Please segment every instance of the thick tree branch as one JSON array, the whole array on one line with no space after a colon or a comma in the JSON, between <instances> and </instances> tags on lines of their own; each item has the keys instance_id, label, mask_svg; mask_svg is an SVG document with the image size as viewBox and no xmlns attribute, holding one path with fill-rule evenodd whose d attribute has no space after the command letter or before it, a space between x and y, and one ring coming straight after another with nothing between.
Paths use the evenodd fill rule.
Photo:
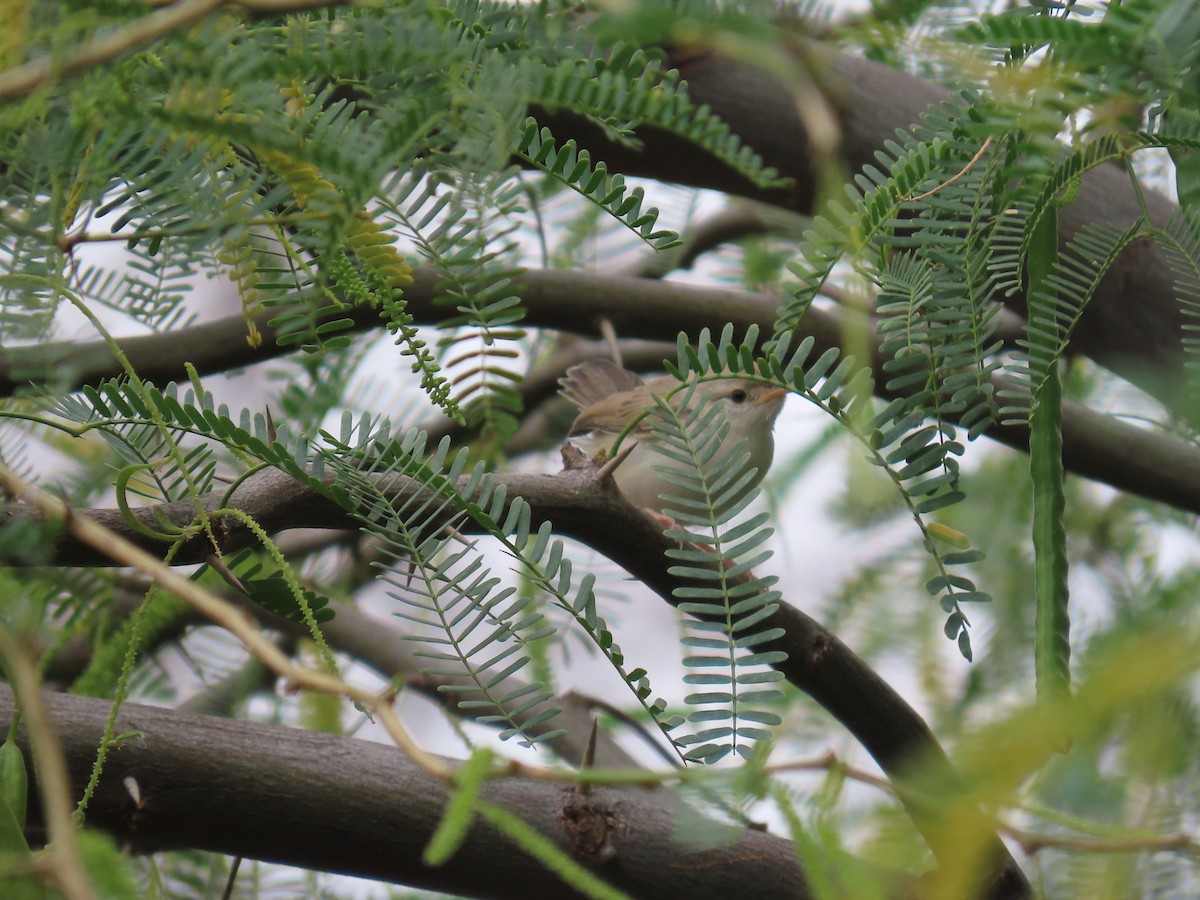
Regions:
<instances>
[{"instance_id":1,"label":"thick tree branch","mask_svg":"<svg viewBox=\"0 0 1200 900\"><path fill-rule=\"evenodd\" d=\"M573 136L616 171L729 192L809 214L827 170L825 154L814 149L814 142L796 96L784 81L750 66L706 52L675 56L693 101L710 106L750 146L792 183L786 188L761 189L675 135L648 128L640 130L641 150L607 141L601 130L570 114L534 111L562 139ZM1072 346L1173 406L1182 409L1186 400L1180 393L1182 315L1169 265L1153 241L1139 241L1125 252L1105 278L1076 331ZM794 43L798 68L806 70L835 120L840 139L836 149L841 167L849 173L876 162L875 154L901 128L911 127L925 110L947 98L937 85L871 61L797 38ZM1070 239L1087 223L1105 223L1119 230L1128 226L1143 210L1125 169L1110 163L1087 173L1075 199L1057 212L1062 243ZM1152 223L1161 227L1178 208L1160 195L1148 190L1144 194ZM216 7L212 0L188 0L153 15ZM28 91L25 75L9 86L0 75L0 94ZM1023 312L1023 299L1018 295L1008 301ZM48 76L43 72L31 83L36 84Z\"/></svg>"},{"instance_id":2,"label":"thick tree branch","mask_svg":"<svg viewBox=\"0 0 1200 900\"><path fill-rule=\"evenodd\" d=\"M694 102L710 106L741 138L792 183L785 188L761 189L677 136L649 128L640 129L641 151L607 141L599 129L565 112L537 115L561 140L573 136L616 171L737 194L810 215L820 186L828 176L792 90L780 79L745 64L704 52L675 58ZM1076 331L1072 347L1175 407L1182 408L1181 312L1170 267L1154 242L1138 241L1125 252L1103 280ZM841 134L836 154L845 172L856 173L866 164L878 165L875 155L900 130L917 123L924 111L948 98L946 92L932 83L881 64L800 39L795 44L797 61L820 88ZM1143 212L1126 170L1108 163L1086 174L1075 200L1058 210L1060 244L1072 239L1086 223L1103 223L1121 231ZM1179 208L1154 191L1143 191L1152 223L1162 227ZM1006 300L1023 314L1023 296Z\"/></svg>"},{"instance_id":3,"label":"thick tree branch","mask_svg":"<svg viewBox=\"0 0 1200 900\"><path fill-rule=\"evenodd\" d=\"M451 864L437 868L424 865L421 857L448 800L448 789L391 746L309 731L195 715L125 703L115 732L132 733L110 752L98 790L89 808L88 823L108 831L137 852L196 848L480 897L575 897L553 873L514 848L504 835L477 820ZM483 801L512 811L618 888L640 898L810 897L789 842L753 829L730 829L726 845L690 851L676 843L673 822L677 812L665 791L595 789L585 797L558 784L509 778L492 782L483 790ZM62 740L70 779L77 794L88 780L111 704L107 701L52 694L45 699L50 723ZM0 728L6 729L13 712L11 691L0 684ZM38 823L36 803L30 812Z\"/></svg>"},{"instance_id":4,"label":"thick tree branch","mask_svg":"<svg viewBox=\"0 0 1200 900\"><path fill-rule=\"evenodd\" d=\"M473 683L464 667L455 674L447 661L440 661L438 675L422 675L429 662L415 655L404 631L391 622L369 614L349 603L337 604L335 617L321 625L321 632L330 647L373 669L380 677L419 692L463 719L487 716L491 708L461 708L458 701L477 697L461 691ZM551 704L562 708L555 725L565 733L544 742L559 758L577 767L582 766L597 705L593 698L574 692L554 698ZM43 675L48 682L70 683L82 673L91 658L92 643L75 637L60 648L45 667ZM306 626L279 616L238 593L227 591L221 596L241 608L265 627L294 640L310 636ZM636 768L638 764L615 740L609 731L600 731L594 747L593 767L607 769ZM117 592L108 616L123 623L143 603L150 584L140 579L132 578ZM189 611L157 635L158 645L180 639L185 628L210 623L195 611ZM493 689L502 697L528 687L528 682L511 675ZM522 725L540 711L540 707L512 717ZM454 694L439 689L444 684L458 687ZM140 653L154 653L155 646L142 647Z\"/></svg>"},{"instance_id":5,"label":"thick tree branch","mask_svg":"<svg viewBox=\"0 0 1200 900\"><path fill-rule=\"evenodd\" d=\"M814 698L851 731L895 783L907 809L941 861L960 850L958 844L945 845L936 815L905 789L912 767L919 763L943 774L942 784L955 784L953 769L925 722L889 685L827 629L786 601L761 627L783 629L784 637L763 649L783 649L789 657L777 666L789 681ZM629 504L611 483L598 484L592 467L569 468L558 475L497 475L511 496L520 496L531 505L534 526L551 520L558 534L575 537L615 561L668 602L675 604L674 590L691 582L669 574L665 551L673 545L647 516ZM270 533L296 526L345 527L353 524L342 510L281 472L264 471L243 482L231 499L215 493L204 499L210 510L222 502L242 508ZM1029 886L997 836L987 840L989 858L994 862L990 896L1023 896ZM137 511L138 518L161 529L163 518L181 526L191 523L196 510L190 500ZM422 508L423 486L407 478L391 478L380 484L396 508ZM92 549L64 536L55 547L54 564L107 565ZM124 520L119 510L94 510L84 513L134 543L152 549L152 541ZM216 530L224 553L252 544L254 536L236 520L221 519ZM203 536L182 547L173 558L174 564L201 561L213 551ZM464 531L476 530L470 520L457 526ZM9 516L26 512L11 505L6 511Z\"/></svg>"},{"instance_id":6,"label":"thick tree branch","mask_svg":"<svg viewBox=\"0 0 1200 900\"><path fill-rule=\"evenodd\" d=\"M704 326L719 330L728 321L740 337L752 325L769 334L781 300L773 294L563 271L530 271L516 285L527 307L526 324L589 334L598 334L600 319L609 318L619 334L672 342L682 328L694 333ZM1200 448L1169 435L1140 428L1068 401L1063 410L1063 455L1067 471L1188 511L1200 513ZM246 322L237 316L177 332L123 339L120 344L141 376L158 383L186 377L182 363L192 361L201 373L225 370L284 355L265 320L259 324L265 339L262 347L254 351L245 343ZM13 391L22 384L46 381L69 388L119 374L115 361L103 342L67 343L11 349L0 354L0 396ZM407 292L410 312L422 323L440 321L446 310L436 304L438 273L429 267L419 267ZM802 332L816 340L817 353L846 344L845 318L814 306L803 319ZM1028 450L1028 433L1025 427L996 425L986 435L1021 451ZM350 312L359 330L380 326L375 310L360 307ZM877 393L885 397L883 373L878 370L878 354L874 354ZM995 390L1017 391L1011 382L994 378Z\"/></svg>"}]
</instances>

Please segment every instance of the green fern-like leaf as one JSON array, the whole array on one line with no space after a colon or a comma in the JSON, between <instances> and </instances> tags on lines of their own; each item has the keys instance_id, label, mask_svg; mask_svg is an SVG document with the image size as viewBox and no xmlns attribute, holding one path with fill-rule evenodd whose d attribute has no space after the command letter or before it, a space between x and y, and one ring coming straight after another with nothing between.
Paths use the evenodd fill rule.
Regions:
<instances>
[{"instance_id":1,"label":"green fern-like leaf","mask_svg":"<svg viewBox=\"0 0 1200 900\"><path fill-rule=\"evenodd\" d=\"M813 360L814 338L806 337L791 350L792 332L783 332L768 346L766 355L737 371L755 373L791 390L829 415L865 447L868 461L889 477L917 526L938 574L924 585L947 615L945 631L968 660L973 655L969 635L969 619L960 604L990 600L969 577L950 570L979 561L982 552L962 547L967 537L958 535L949 550L943 546L942 529L932 528L927 516L966 499L959 483L959 459L964 449L952 424L945 422L928 423L929 391L894 399L878 410L871 394L871 371L831 348ZM681 369L698 366L703 355L730 363L746 358L748 347L735 348L731 343L732 329L726 330L719 345L708 344L707 352L681 351Z\"/></svg>"},{"instance_id":2,"label":"green fern-like leaf","mask_svg":"<svg viewBox=\"0 0 1200 900\"><path fill-rule=\"evenodd\" d=\"M250 600L277 615L300 624L307 624L307 617L283 575L247 550L225 561L227 567L236 577ZM334 610L330 608L328 599L310 590L304 590L304 599L314 620L318 622L326 622L335 618Z\"/></svg>"},{"instance_id":3,"label":"green fern-like leaf","mask_svg":"<svg viewBox=\"0 0 1200 900\"><path fill-rule=\"evenodd\" d=\"M627 43L618 42L607 57L562 63L546 71L532 100L552 112L563 106L601 122L611 137L629 142L628 137L637 125L650 125L688 140L760 187L778 187L782 182L776 171L764 166L759 156L740 141L736 134L707 107L693 104L687 95L687 87L675 71L662 69L660 60Z\"/></svg>"},{"instance_id":4,"label":"green fern-like leaf","mask_svg":"<svg viewBox=\"0 0 1200 900\"><path fill-rule=\"evenodd\" d=\"M509 507L505 493L496 489L478 464L462 484L458 481L466 472L468 454L464 449L448 461L449 442L444 440L432 454L424 453L424 434L412 431L400 442L390 441L386 426L360 428L347 418L340 439L323 455L329 467L340 476L338 498L383 544L394 563L381 574L392 596L403 608L398 614L420 630L410 638L423 644L417 653L430 661L430 669L446 677L441 689L460 695L459 706L472 709L478 721L503 725L502 738L520 735L527 745L546 740L553 733L543 726L558 712L546 704L551 695L539 683L510 692L504 681L530 663L529 645L554 633L541 614L491 573L472 544L456 542L458 528L468 517L485 520L499 534L509 531L500 523L521 524L520 504ZM388 479L400 476L416 479L427 493L417 506L392 504L382 488Z\"/></svg>"},{"instance_id":5,"label":"green fern-like leaf","mask_svg":"<svg viewBox=\"0 0 1200 900\"><path fill-rule=\"evenodd\" d=\"M848 253L852 264L871 249L872 241L894 225L905 206L936 173L943 171L951 149L944 141L936 140L930 143L918 143L904 150L890 143L887 150L894 155L889 178L872 166L860 184L866 186L866 194L847 184L845 202L832 202L823 213L814 219L812 228L806 234L800 257L788 267L800 281L793 291L794 297L781 311L774 328L777 334L793 329L813 301L839 261Z\"/></svg>"},{"instance_id":6,"label":"green fern-like leaf","mask_svg":"<svg viewBox=\"0 0 1200 900\"><path fill-rule=\"evenodd\" d=\"M683 412L663 400L653 417L654 449L676 463L689 461L690 469L660 467L660 475L686 497L667 491L665 512L685 527L667 530L667 536L683 542L667 553L675 562L669 571L694 583L675 590L681 612L689 614L683 643L693 652L684 657L685 683L705 689L688 695L685 702L697 708L686 719L701 730L672 736L690 761L714 762L731 752L747 757L753 742L770 735L764 726L779 725L779 717L761 706L782 698L780 691L766 686L783 679L782 673L766 667L786 660L785 651L760 649L760 645L782 637L782 630L754 628L777 608L780 593L772 589L775 578L756 578L750 569L765 562L771 553L760 549L773 532L764 513L726 529L719 524L751 503L757 493L745 491L749 454L740 446L728 448L729 427L716 405L689 409L685 398ZM693 528L703 531L703 547L695 547Z\"/></svg>"},{"instance_id":7,"label":"green fern-like leaf","mask_svg":"<svg viewBox=\"0 0 1200 900\"><path fill-rule=\"evenodd\" d=\"M1037 393L1058 361L1090 299L1106 274L1124 250L1135 241L1149 235L1145 221L1139 217L1122 232L1102 224L1089 224L1056 256L1054 269L1046 278L1047 289L1032 292L1029 298L1028 338L1021 342L1027 353L1027 360L1014 373L1032 395ZM1004 410L1006 415L1024 417L1029 413L1027 405Z\"/></svg>"},{"instance_id":8,"label":"green fern-like leaf","mask_svg":"<svg viewBox=\"0 0 1200 900\"><path fill-rule=\"evenodd\" d=\"M1175 279L1176 295L1179 300L1184 320L1182 327L1182 339L1187 377L1188 397L1200 397L1200 337L1196 336L1200 328L1200 268L1200 243L1196 239L1194 226L1190 228L1181 215L1169 221L1164 230L1155 230L1154 237L1161 248ZM1194 409L1188 411L1194 418L1197 414Z\"/></svg>"},{"instance_id":9,"label":"green fern-like leaf","mask_svg":"<svg viewBox=\"0 0 1200 900\"><path fill-rule=\"evenodd\" d=\"M579 150L574 139L559 147L548 128L540 127L534 118L529 118L517 148L517 154L549 176L557 179L625 224L654 249L661 250L680 244L678 235L671 231L655 230L657 209L642 210L643 189L628 190L621 175L610 175L602 162L593 166L588 150Z\"/></svg>"},{"instance_id":10,"label":"green fern-like leaf","mask_svg":"<svg viewBox=\"0 0 1200 900\"><path fill-rule=\"evenodd\" d=\"M517 248L511 237L522 194L513 172L507 169L481 183L470 177L419 167L394 179L386 188L385 207L393 224L413 241L419 253L442 272L438 301L454 313L440 323L444 363L456 394L455 405L462 404L464 422L481 429L488 444L498 449L515 430L522 405L517 388L522 377L512 364L525 331L518 326L525 313L512 287L521 270L516 264Z\"/></svg>"}]
</instances>

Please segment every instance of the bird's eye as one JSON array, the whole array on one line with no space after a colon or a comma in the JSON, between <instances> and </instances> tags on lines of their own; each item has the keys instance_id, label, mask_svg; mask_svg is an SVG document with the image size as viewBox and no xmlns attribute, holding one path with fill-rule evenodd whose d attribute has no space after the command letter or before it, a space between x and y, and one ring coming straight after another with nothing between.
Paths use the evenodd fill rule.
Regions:
<instances>
[{"instance_id":1,"label":"bird's eye","mask_svg":"<svg viewBox=\"0 0 1200 900\"><path fill-rule=\"evenodd\" d=\"M739 404L743 403L747 398L747 392L742 389L736 389L730 393L729 397L734 403Z\"/></svg>"}]
</instances>

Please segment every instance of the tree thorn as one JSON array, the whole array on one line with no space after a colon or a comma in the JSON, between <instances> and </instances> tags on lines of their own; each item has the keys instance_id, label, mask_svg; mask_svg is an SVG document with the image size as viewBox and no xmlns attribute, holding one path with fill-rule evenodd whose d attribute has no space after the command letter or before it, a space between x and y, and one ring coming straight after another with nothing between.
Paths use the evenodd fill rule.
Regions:
<instances>
[{"instance_id":1,"label":"tree thorn","mask_svg":"<svg viewBox=\"0 0 1200 900\"><path fill-rule=\"evenodd\" d=\"M608 346L613 362L617 365L623 367L622 354L618 337L616 333L611 318L604 317L599 320L599 325L602 336Z\"/></svg>"},{"instance_id":2,"label":"tree thorn","mask_svg":"<svg viewBox=\"0 0 1200 900\"><path fill-rule=\"evenodd\" d=\"M249 591L245 587L229 568L221 557L214 553L209 555L206 559L206 563L215 571L230 585L243 594L249 595Z\"/></svg>"},{"instance_id":3,"label":"tree thorn","mask_svg":"<svg viewBox=\"0 0 1200 900\"><path fill-rule=\"evenodd\" d=\"M579 768L584 771L594 768L598 729L598 722L593 715L587 744ZM586 781L582 781L576 785L576 792L581 795L587 795L591 793L591 784Z\"/></svg>"},{"instance_id":4,"label":"tree thorn","mask_svg":"<svg viewBox=\"0 0 1200 900\"><path fill-rule=\"evenodd\" d=\"M613 473L619 465L621 465L638 446L638 442L634 442L627 447L623 449L616 456L604 463L596 473L596 478L597 482L603 482L611 478Z\"/></svg>"}]
</instances>

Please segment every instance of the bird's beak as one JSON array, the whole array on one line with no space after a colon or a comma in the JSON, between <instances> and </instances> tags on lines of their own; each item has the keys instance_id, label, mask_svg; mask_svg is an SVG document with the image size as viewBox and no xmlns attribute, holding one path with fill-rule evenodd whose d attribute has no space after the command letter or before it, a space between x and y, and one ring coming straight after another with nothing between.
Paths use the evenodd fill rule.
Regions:
<instances>
[{"instance_id":1,"label":"bird's beak","mask_svg":"<svg viewBox=\"0 0 1200 900\"><path fill-rule=\"evenodd\" d=\"M788 395L787 389L775 387L765 392L756 400L756 405L760 405L775 404L781 402Z\"/></svg>"}]
</instances>

